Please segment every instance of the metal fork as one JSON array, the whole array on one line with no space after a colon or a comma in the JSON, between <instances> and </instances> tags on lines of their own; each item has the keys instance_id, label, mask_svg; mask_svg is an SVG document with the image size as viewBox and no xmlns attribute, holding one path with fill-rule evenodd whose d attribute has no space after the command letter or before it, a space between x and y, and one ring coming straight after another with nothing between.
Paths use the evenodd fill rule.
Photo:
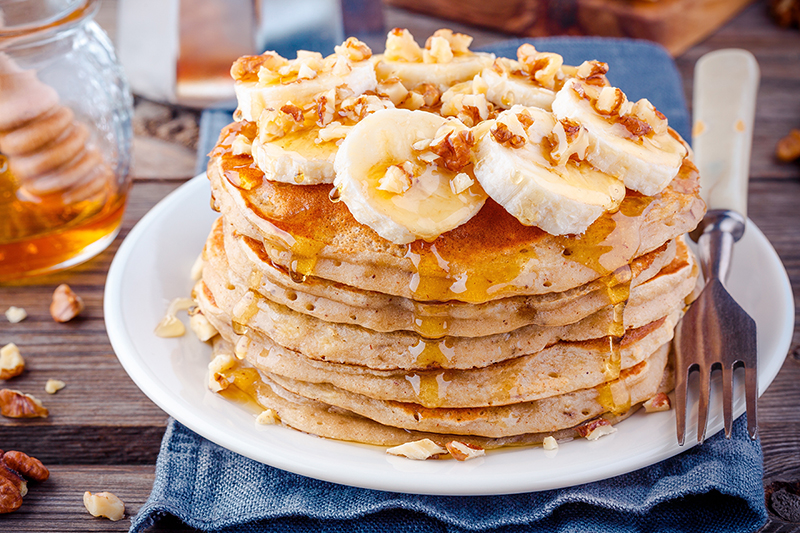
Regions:
<instances>
[{"instance_id":1,"label":"metal fork","mask_svg":"<svg viewBox=\"0 0 800 533\"><path fill-rule=\"evenodd\" d=\"M677 438L680 445L685 444L687 385L691 372L699 372L698 442L703 442L706 433L712 372L719 369L722 374L723 418L726 438L731 437L734 369L744 366L746 410L750 437L755 439L757 432L757 351L755 322L731 297L724 285L731 263L733 243L741 238L745 229L749 160L759 71L754 56L743 50L720 50L702 56L695 66L693 143L696 163L700 172L701 194L710 209L697 230L692 235L698 243L698 253L706 285L679 323L675 333Z\"/></svg>"}]
</instances>

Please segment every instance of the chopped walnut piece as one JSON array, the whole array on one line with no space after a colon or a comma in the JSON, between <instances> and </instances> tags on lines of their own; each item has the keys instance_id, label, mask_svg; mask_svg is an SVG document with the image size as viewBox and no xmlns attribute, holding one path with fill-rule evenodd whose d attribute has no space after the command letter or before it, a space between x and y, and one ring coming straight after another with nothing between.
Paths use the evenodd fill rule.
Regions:
<instances>
[{"instance_id":1,"label":"chopped walnut piece","mask_svg":"<svg viewBox=\"0 0 800 533\"><path fill-rule=\"evenodd\" d=\"M525 68L530 78L538 83L542 86L549 89L554 89L563 65L563 57L558 54L537 51L534 46L527 43L519 47L517 51L518 60Z\"/></svg>"},{"instance_id":2,"label":"chopped walnut piece","mask_svg":"<svg viewBox=\"0 0 800 533\"><path fill-rule=\"evenodd\" d=\"M448 63L452 61L454 57L450 44L446 39L440 36L431 36L426 43L426 48L423 52L423 61L426 63Z\"/></svg>"},{"instance_id":3,"label":"chopped walnut piece","mask_svg":"<svg viewBox=\"0 0 800 533\"><path fill-rule=\"evenodd\" d=\"M626 99L624 93L618 88L608 86L603 88L600 92L594 106L595 110L599 113L606 116L619 115L620 110Z\"/></svg>"},{"instance_id":4,"label":"chopped walnut piece","mask_svg":"<svg viewBox=\"0 0 800 533\"><path fill-rule=\"evenodd\" d=\"M111 492L101 492L96 494L86 491L83 498L84 505L88 512L96 517L105 517L112 521L118 521L124 517L125 509L124 502Z\"/></svg>"},{"instance_id":5,"label":"chopped walnut piece","mask_svg":"<svg viewBox=\"0 0 800 533\"><path fill-rule=\"evenodd\" d=\"M275 410L271 409L266 409L259 414L256 419L256 423L262 425L272 425L280 423L280 418L278 414Z\"/></svg>"},{"instance_id":6,"label":"chopped walnut piece","mask_svg":"<svg viewBox=\"0 0 800 533\"><path fill-rule=\"evenodd\" d=\"M553 436L548 436L544 438L543 443L543 448L546 450L557 450L559 446L557 441L556 440Z\"/></svg>"},{"instance_id":7,"label":"chopped walnut piece","mask_svg":"<svg viewBox=\"0 0 800 533\"><path fill-rule=\"evenodd\" d=\"M459 194L466 190L474 184L474 180L467 174L462 172L455 175L450 182L451 191L455 194Z\"/></svg>"},{"instance_id":8,"label":"chopped walnut piece","mask_svg":"<svg viewBox=\"0 0 800 533\"><path fill-rule=\"evenodd\" d=\"M584 437L588 440L596 440L603 436L614 433L617 431L606 419L600 418L577 427L576 429L580 436Z\"/></svg>"},{"instance_id":9,"label":"chopped walnut piece","mask_svg":"<svg viewBox=\"0 0 800 533\"><path fill-rule=\"evenodd\" d=\"M646 122L640 119L630 115L626 115L619 117L618 122L622 124L628 131L632 135L636 137L641 137L646 135L652 131L652 127Z\"/></svg>"},{"instance_id":10,"label":"chopped walnut piece","mask_svg":"<svg viewBox=\"0 0 800 533\"><path fill-rule=\"evenodd\" d=\"M406 29L394 28L388 33L385 47L384 58L391 61L392 60L410 62L416 62L422 60L422 50L416 42L410 32Z\"/></svg>"},{"instance_id":11,"label":"chopped walnut piece","mask_svg":"<svg viewBox=\"0 0 800 533\"><path fill-rule=\"evenodd\" d=\"M414 91L419 93L423 98L426 107L434 107L439 101L441 93L436 85L429 83L423 83L414 88Z\"/></svg>"},{"instance_id":12,"label":"chopped walnut piece","mask_svg":"<svg viewBox=\"0 0 800 533\"><path fill-rule=\"evenodd\" d=\"M448 453L447 449L443 448L428 438L420 440L406 443L388 449L387 453L394 455L402 456L416 460L425 460L431 458L436 458L440 455Z\"/></svg>"},{"instance_id":13,"label":"chopped walnut piece","mask_svg":"<svg viewBox=\"0 0 800 533\"><path fill-rule=\"evenodd\" d=\"M18 391L9 389L2 389L0 392L0 415L10 418L35 418L39 417L46 418L49 414L47 409L42 405L41 401L31 395L22 393Z\"/></svg>"},{"instance_id":14,"label":"chopped walnut piece","mask_svg":"<svg viewBox=\"0 0 800 533\"><path fill-rule=\"evenodd\" d=\"M471 36L459 33L455 33L449 29L440 29L435 31L433 35L426 40L425 48L431 50L433 47L433 38L441 38L447 41L452 52L458 54L464 54L469 52L469 47L474 39Z\"/></svg>"},{"instance_id":15,"label":"chopped walnut piece","mask_svg":"<svg viewBox=\"0 0 800 533\"><path fill-rule=\"evenodd\" d=\"M84 303L81 297L74 293L68 284L61 284L54 291L50 308L50 312L53 319L57 322L66 322L71 320L77 316L84 308Z\"/></svg>"},{"instance_id":16,"label":"chopped walnut piece","mask_svg":"<svg viewBox=\"0 0 800 533\"><path fill-rule=\"evenodd\" d=\"M790 162L800 158L800 129L792 129L789 134L780 140L777 145L776 154L779 160L786 162Z\"/></svg>"},{"instance_id":17,"label":"chopped walnut piece","mask_svg":"<svg viewBox=\"0 0 800 533\"><path fill-rule=\"evenodd\" d=\"M213 392L219 392L226 389L232 384L232 380L229 380L226 373L236 365L236 360L229 354L218 354L208 365L209 370L208 387Z\"/></svg>"},{"instance_id":18,"label":"chopped walnut piece","mask_svg":"<svg viewBox=\"0 0 800 533\"><path fill-rule=\"evenodd\" d=\"M25 309L18 307L12 306L4 312L7 319L10 323L18 323L22 321L27 317L27 313Z\"/></svg>"},{"instance_id":19,"label":"chopped walnut piece","mask_svg":"<svg viewBox=\"0 0 800 533\"><path fill-rule=\"evenodd\" d=\"M259 81L259 73L261 70L274 71L288 63L288 60L273 52L265 52L264 54L255 56L243 56L238 58L233 64L231 68L231 75L234 80L244 82Z\"/></svg>"},{"instance_id":20,"label":"chopped walnut piece","mask_svg":"<svg viewBox=\"0 0 800 533\"><path fill-rule=\"evenodd\" d=\"M66 387L66 383L60 380L48 379L45 385L45 391L49 394L55 394L60 390Z\"/></svg>"},{"instance_id":21,"label":"chopped walnut piece","mask_svg":"<svg viewBox=\"0 0 800 533\"><path fill-rule=\"evenodd\" d=\"M10 343L0 348L0 380L7 380L20 375L24 371L25 363L17 346L13 343Z\"/></svg>"},{"instance_id":22,"label":"chopped walnut piece","mask_svg":"<svg viewBox=\"0 0 800 533\"><path fill-rule=\"evenodd\" d=\"M295 105L291 104L286 104L281 107L280 111L289 115L293 118L295 122L301 123L304 122L304 113L300 108Z\"/></svg>"},{"instance_id":23,"label":"chopped walnut piece","mask_svg":"<svg viewBox=\"0 0 800 533\"><path fill-rule=\"evenodd\" d=\"M206 342L214 337L218 334L218 330L214 327L198 308L195 308L189 311L190 319L190 327L200 341Z\"/></svg>"},{"instance_id":24,"label":"chopped walnut piece","mask_svg":"<svg viewBox=\"0 0 800 533\"><path fill-rule=\"evenodd\" d=\"M400 165L392 165L388 167L383 177L379 179L378 189L396 194L400 194L408 190L411 186L412 180L414 176L414 166L409 160Z\"/></svg>"},{"instance_id":25,"label":"chopped walnut piece","mask_svg":"<svg viewBox=\"0 0 800 533\"><path fill-rule=\"evenodd\" d=\"M472 149L476 142L474 135L470 130L464 129L453 135L453 131L447 133L444 137L439 140L435 140L429 147L430 151L441 157L444 166L449 170L455 172L459 172L466 166L472 162Z\"/></svg>"},{"instance_id":26,"label":"chopped walnut piece","mask_svg":"<svg viewBox=\"0 0 800 533\"><path fill-rule=\"evenodd\" d=\"M657 394L648 400L643 403L646 413L656 412L667 411L671 409L671 403L669 398L666 393L661 393Z\"/></svg>"},{"instance_id":27,"label":"chopped walnut piece","mask_svg":"<svg viewBox=\"0 0 800 533\"><path fill-rule=\"evenodd\" d=\"M604 86L609 84L605 76L609 68L607 63L596 61L586 61L577 68L576 76L580 79L584 80L587 84Z\"/></svg>"},{"instance_id":28,"label":"chopped walnut piece","mask_svg":"<svg viewBox=\"0 0 800 533\"><path fill-rule=\"evenodd\" d=\"M334 49L336 54L342 55L355 62L363 61L370 58L372 55L371 49L364 43L354 37L349 37L342 45L336 46Z\"/></svg>"},{"instance_id":29,"label":"chopped walnut piece","mask_svg":"<svg viewBox=\"0 0 800 533\"><path fill-rule=\"evenodd\" d=\"M392 77L378 83L377 88L377 92L380 96L384 96L390 99L391 102L396 106L402 103L408 96L409 92L402 83L400 79L396 77Z\"/></svg>"},{"instance_id":30,"label":"chopped walnut piece","mask_svg":"<svg viewBox=\"0 0 800 533\"><path fill-rule=\"evenodd\" d=\"M485 455L485 450L478 446L458 441L452 441L445 444L446 448L455 459L459 461L464 461Z\"/></svg>"},{"instance_id":31,"label":"chopped walnut piece","mask_svg":"<svg viewBox=\"0 0 800 533\"><path fill-rule=\"evenodd\" d=\"M498 122L494 128L490 130L491 136L500 144L512 148L519 148L525 145L527 141L524 136L513 134L509 128L503 122Z\"/></svg>"}]
</instances>

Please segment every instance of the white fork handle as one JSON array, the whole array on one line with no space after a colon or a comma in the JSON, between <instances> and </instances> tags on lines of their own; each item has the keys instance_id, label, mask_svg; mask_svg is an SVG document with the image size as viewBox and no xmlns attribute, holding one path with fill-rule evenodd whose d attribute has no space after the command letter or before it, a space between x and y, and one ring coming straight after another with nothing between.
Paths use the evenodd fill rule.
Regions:
<instances>
[{"instance_id":1,"label":"white fork handle","mask_svg":"<svg viewBox=\"0 0 800 533\"><path fill-rule=\"evenodd\" d=\"M746 217L747 211L747 192L756 96L759 82L759 70L757 62L749 51L738 49L725 49L705 54L696 64L694 78L692 138L696 164L700 173L701 196L707 203L709 210L732 210Z\"/></svg>"}]
</instances>

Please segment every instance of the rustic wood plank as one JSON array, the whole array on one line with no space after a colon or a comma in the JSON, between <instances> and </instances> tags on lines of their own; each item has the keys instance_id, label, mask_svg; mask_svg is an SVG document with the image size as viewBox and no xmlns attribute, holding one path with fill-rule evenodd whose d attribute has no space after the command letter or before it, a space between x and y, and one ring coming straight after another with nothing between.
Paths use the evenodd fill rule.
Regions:
<instances>
[{"instance_id":1,"label":"rustic wood plank","mask_svg":"<svg viewBox=\"0 0 800 533\"><path fill-rule=\"evenodd\" d=\"M117 360L106 334L102 308L104 283L113 254L132 227L154 204L180 184L175 182L135 183L120 235L110 247L98 257L75 269L0 289L0 313L12 305L25 308L30 316L21 323L12 324L0 319L0 346L12 341L18 345L26 361L26 372L19 377L0 383L0 388L14 388L32 394L44 402L50 411L48 419L14 420L0 417L0 447L25 451L49 464L75 462L87 464L154 464L168 416L148 399L129 378ZM68 283L84 300L86 308L77 319L65 324L54 323L48 311L53 289L60 283ZM67 387L55 395L45 394L44 385L50 377L67 382Z\"/></svg>"}]
</instances>

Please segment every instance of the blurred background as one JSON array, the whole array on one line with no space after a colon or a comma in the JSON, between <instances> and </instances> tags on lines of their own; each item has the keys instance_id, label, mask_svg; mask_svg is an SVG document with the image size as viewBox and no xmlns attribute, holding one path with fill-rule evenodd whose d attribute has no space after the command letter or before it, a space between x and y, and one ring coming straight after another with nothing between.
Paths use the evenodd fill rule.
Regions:
<instances>
[{"instance_id":1,"label":"blurred background","mask_svg":"<svg viewBox=\"0 0 800 533\"><path fill-rule=\"evenodd\" d=\"M352 34L367 43L376 54L382 52L387 30L396 27L408 28L421 43L437 29L445 27L474 36L473 49L516 36L589 35L642 38L662 44L676 59L678 66L695 62L705 39L722 29L731 46L736 46L736 34L749 31L735 22L756 18L775 29L797 26L800 19L800 0L507 0L495 3L482 0L222 0L103 0L96 19L113 40L135 96L133 177L188 177L202 170L203 160L196 153L201 135L201 110L208 107L233 109L233 86L228 72L234 58L271 49L291 58L298 48L333 53L333 46ZM789 132L774 132L774 143ZM147 149L146 161L136 155ZM787 41L787 54L794 45Z\"/></svg>"}]
</instances>

